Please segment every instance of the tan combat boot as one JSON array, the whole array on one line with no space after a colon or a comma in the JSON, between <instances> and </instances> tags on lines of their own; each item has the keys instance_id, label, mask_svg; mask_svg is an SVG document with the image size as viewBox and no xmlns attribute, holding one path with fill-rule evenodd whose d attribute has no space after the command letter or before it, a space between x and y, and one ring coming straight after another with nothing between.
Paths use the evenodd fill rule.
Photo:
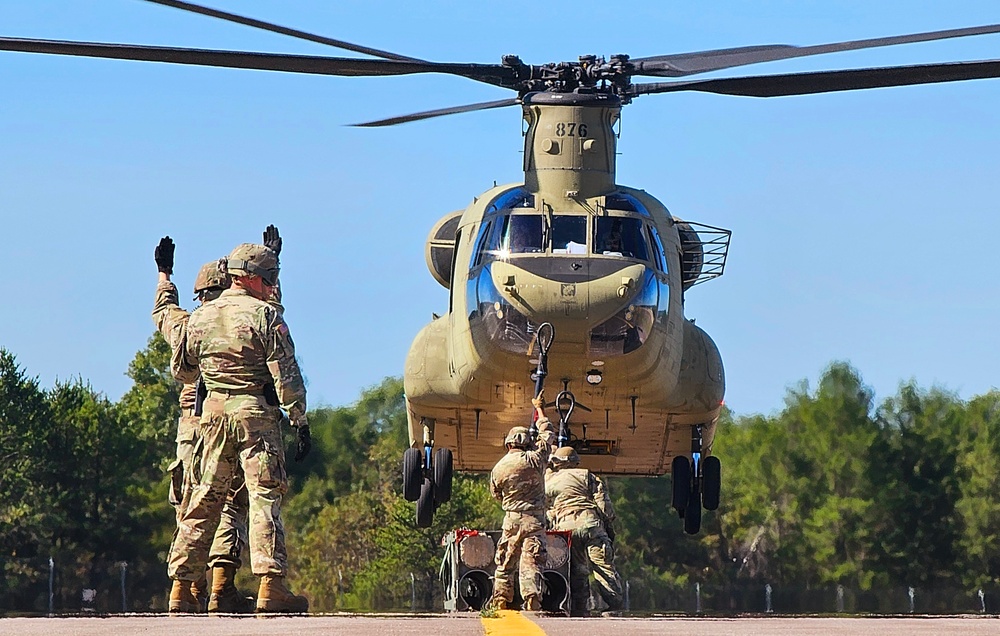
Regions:
<instances>
[{"instance_id":1,"label":"tan combat boot","mask_svg":"<svg viewBox=\"0 0 1000 636\"><path fill-rule=\"evenodd\" d=\"M191 581L173 580L168 607L169 613L198 613L200 606L197 599L191 591Z\"/></svg>"},{"instance_id":2,"label":"tan combat boot","mask_svg":"<svg viewBox=\"0 0 1000 636\"><path fill-rule=\"evenodd\" d=\"M212 568L212 587L207 609L209 613L252 613L254 609L253 600L242 595L235 584L236 567L231 566L219 566Z\"/></svg>"},{"instance_id":3,"label":"tan combat boot","mask_svg":"<svg viewBox=\"0 0 1000 636\"><path fill-rule=\"evenodd\" d=\"M192 595L195 597L198 602L200 614L206 611L208 600L208 583L206 577L203 576L196 581L192 582L190 586Z\"/></svg>"},{"instance_id":4,"label":"tan combat boot","mask_svg":"<svg viewBox=\"0 0 1000 636\"><path fill-rule=\"evenodd\" d=\"M308 601L305 597L294 595L285 585L283 577L265 574L261 578L260 586L255 611L263 613L304 613L308 611Z\"/></svg>"}]
</instances>

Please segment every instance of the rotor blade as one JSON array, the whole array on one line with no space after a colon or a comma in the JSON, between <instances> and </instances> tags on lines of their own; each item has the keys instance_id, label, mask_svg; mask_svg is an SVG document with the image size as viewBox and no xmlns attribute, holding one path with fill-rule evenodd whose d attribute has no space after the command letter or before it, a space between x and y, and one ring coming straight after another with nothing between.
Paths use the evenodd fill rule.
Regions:
<instances>
[{"instance_id":1,"label":"rotor blade","mask_svg":"<svg viewBox=\"0 0 1000 636\"><path fill-rule=\"evenodd\" d=\"M860 40L802 47L787 45L776 45L756 46L641 58L631 60L635 75L678 77L752 64L836 52L988 34L1000 33L1000 25L982 26L929 32L917 34Z\"/></svg>"},{"instance_id":2,"label":"rotor blade","mask_svg":"<svg viewBox=\"0 0 1000 636\"><path fill-rule=\"evenodd\" d=\"M149 2L175 8L261 29L268 31L356 52L392 60L422 62L423 60L408 57L389 52L367 47L274 24L178 0L144 0Z\"/></svg>"},{"instance_id":3,"label":"rotor blade","mask_svg":"<svg viewBox=\"0 0 1000 636\"><path fill-rule=\"evenodd\" d=\"M478 103L428 111L355 124L350 125L356 127L377 127L388 126L426 119L447 115L478 111L515 105L521 103L517 97L508 99Z\"/></svg>"},{"instance_id":4,"label":"rotor blade","mask_svg":"<svg viewBox=\"0 0 1000 636\"><path fill-rule=\"evenodd\" d=\"M169 63L342 76L384 76L423 73L440 73L456 75L500 86L505 86L514 80L514 70L498 65L438 63L372 59L360 59L182 48L62 41L9 38L0 38L0 50Z\"/></svg>"},{"instance_id":5,"label":"rotor blade","mask_svg":"<svg viewBox=\"0 0 1000 636\"><path fill-rule=\"evenodd\" d=\"M1000 77L1000 60L979 61L805 73L641 84L631 86L631 93L636 95L684 91L695 91L738 96L769 97L786 96L947 82Z\"/></svg>"}]
</instances>

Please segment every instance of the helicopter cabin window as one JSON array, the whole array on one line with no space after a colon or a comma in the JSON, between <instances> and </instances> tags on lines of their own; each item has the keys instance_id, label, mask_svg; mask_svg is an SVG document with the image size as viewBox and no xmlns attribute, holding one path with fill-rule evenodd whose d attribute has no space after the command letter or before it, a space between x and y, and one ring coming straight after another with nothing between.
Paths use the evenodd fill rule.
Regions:
<instances>
[{"instance_id":1,"label":"helicopter cabin window","mask_svg":"<svg viewBox=\"0 0 1000 636\"><path fill-rule=\"evenodd\" d=\"M534 208L534 195L530 193L522 187L517 187L502 193L495 198L486 209L486 214L489 215L510 210L527 208L528 209Z\"/></svg>"},{"instance_id":2,"label":"helicopter cabin window","mask_svg":"<svg viewBox=\"0 0 1000 636\"><path fill-rule=\"evenodd\" d=\"M645 261L650 260L645 237L644 225L642 219L623 217L598 217L595 224L594 250L595 254L632 258Z\"/></svg>"},{"instance_id":3,"label":"helicopter cabin window","mask_svg":"<svg viewBox=\"0 0 1000 636\"><path fill-rule=\"evenodd\" d=\"M585 254L587 249L587 216L554 216L552 220L552 254Z\"/></svg>"},{"instance_id":4,"label":"helicopter cabin window","mask_svg":"<svg viewBox=\"0 0 1000 636\"><path fill-rule=\"evenodd\" d=\"M631 212L637 213L647 218L651 216L647 209L638 199L631 195L620 192L610 194L605 197L605 208L608 210Z\"/></svg>"},{"instance_id":5,"label":"helicopter cabin window","mask_svg":"<svg viewBox=\"0 0 1000 636\"><path fill-rule=\"evenodd\" d=\"M543 251L543 218L539 215L516 214L505 217L500 235L499 249L502 254L539 253Z\"/></svg>"}]
</instances>

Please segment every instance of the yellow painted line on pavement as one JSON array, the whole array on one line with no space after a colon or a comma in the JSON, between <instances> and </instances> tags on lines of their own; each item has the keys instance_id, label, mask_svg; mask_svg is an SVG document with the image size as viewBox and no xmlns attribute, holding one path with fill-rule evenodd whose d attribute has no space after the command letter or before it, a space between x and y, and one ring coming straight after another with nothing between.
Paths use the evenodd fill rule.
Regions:
<instances>
[{"instance_id":1,"label":"yellow painted line on pavement","mask_svg":"<svg viewBox=\"0 0 1000 636\"><path fill-rule=\"evenodd\" d=\"M545 636L545 632L537 625L518 611L510 610L499 610L499 618L480 618L486 636Z\"/></svg>"}]
</instances>

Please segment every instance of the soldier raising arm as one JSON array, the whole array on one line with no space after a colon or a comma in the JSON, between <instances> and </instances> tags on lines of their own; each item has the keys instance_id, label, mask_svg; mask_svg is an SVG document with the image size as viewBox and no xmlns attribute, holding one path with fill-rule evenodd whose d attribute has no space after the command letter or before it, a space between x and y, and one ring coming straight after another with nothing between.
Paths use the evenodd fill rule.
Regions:
<instances>
[{"instance_id":1,"label":"soldier raising arm","mask_svg":"<svg viewBox=\"0 0 1000 636\"><path fill-rule=\"evenodd\" d=\"M492 495L499 500L505 513L502 534L497 546L494 591L490 604L497 609L507 608L513 601L514 593L512 577L515 570L519 570L519 587L525 610L536 611L540 609L544 585L542 574L546 559L545 538L545 500L544 473L555 436L553 428L543 410L543 394L532 400L536 416L539 432L537 439L532 439L527 427L512 427L505 440L507 453L496 465L491 473L490 488Z\"/></svg>"}]
</instances>

